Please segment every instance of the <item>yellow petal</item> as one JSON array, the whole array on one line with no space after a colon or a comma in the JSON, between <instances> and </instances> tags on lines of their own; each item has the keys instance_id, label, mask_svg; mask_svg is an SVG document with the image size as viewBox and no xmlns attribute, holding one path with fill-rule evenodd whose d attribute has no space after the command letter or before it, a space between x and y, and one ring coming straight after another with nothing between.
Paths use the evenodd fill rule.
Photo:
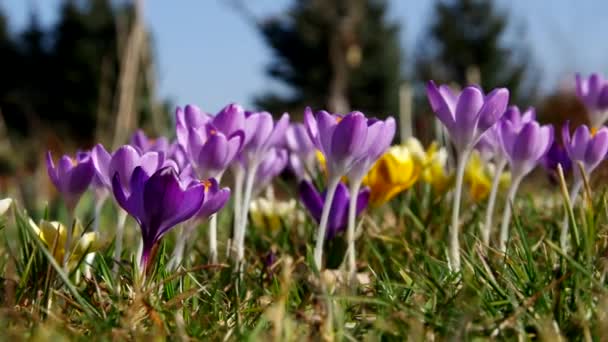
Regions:
<instances>
[{"instance_id":1,"label":"yellow petal","mask_svg":"<svg viewBox=\"0 0 608 342\"><path fill-rule=\"evenodd\" d=\"M362 182L371 189L370 202L371 206L379 206L385 203L398 194L411 187L417 180L420 174L420 169L419 165L414 159L406 146L393 146L374 164Z\"/></svg>"},{"instance_id":2,"label":"yellow petal","mask_svg":"<svg viewBox=\"0 0 608 342\"><path fill-rule=\"evenodd\" d=\"M53 255L55 259L58 263L62 263L65 251L65 247L67 236L67 232L64 226L60 222L56 221L48 221L42 220L39 225L40 231L40 236L43 241L47 246Z\"/></svg>"},{"instance_id":3,"label":"yellow petal","mask_svg":"<svg viewBox=\"0 0 608 342\"><path fill-rule=\"evenodd\" d=\"M2 216L7 212L11 205L13 201L11 198L0 199L0 216Z\"/></svg>"},{"instance_id":4,"label":"yellow petal","mask_svg":"<svg viewBox=\"0 0 608 342\"><path fill-rule=\"evenodd\" d=\"M102 245L101 240L97 232L88 232L77 238L74 249L73 248L72 253L69 258L71 260L76 259L73 261L78 262L82 258L85 253L91 253L96 251L100 249Z\"/></svg>"}]
</instances>

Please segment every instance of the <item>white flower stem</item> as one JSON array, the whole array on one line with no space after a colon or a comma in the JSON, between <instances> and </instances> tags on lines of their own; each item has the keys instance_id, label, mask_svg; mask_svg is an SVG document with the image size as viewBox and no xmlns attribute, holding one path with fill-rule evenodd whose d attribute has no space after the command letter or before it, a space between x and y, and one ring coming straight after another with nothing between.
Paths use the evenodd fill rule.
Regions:
<instances>
[{"instance_id":1,"label":"white flower stem","mask_svg":"<svg viewBox=\"0 0 608 342\"><path fill-rule=\"evenodd\" d=\"M240 227L238 231L237 248L237 261L240 265L244 258L244 242L245 238L248 219L249 206L251 199L256 172L258 167L257 163L253 163L248 169L246 173L245 187L243 197L242 208L242 212L240 216Z\"/></svg>"},{"instance_id":2,"label":"white flower stem","mask_svg":"<svg viewBox=\"0 0 608 342\"><path fill-rule=\"evenodd\" d=\"M459 241L459 215L463 186L464 175L467 161L470 154L470 150L464 150L457 159L457 168L456 181L452 212L452 218L449 233L449 266L451 271L455 272L459 272L461 268Z\"/></svg>"},{"instance_id":3,"label":"white flower stem","mask_svg":"<svg viewBox=\"0 0 608 342\"><path fill-rule=\"evenodd\" d=\"M234 169L234 220L232 242L232 246L236 246L236 242L237 240L240 227L240 217L242 209L243 184L244 182L244 171L242 167L236 166Z\"/></svg>"},{"instance_id":4,"label":"white flower stem","mask_svg":"<svg viewBox=\"0 0 608 342\"><path fill-rule=\"evenodd\" d=\"M560 246L565 252L569 246L568 231L569 233L569 218L568 211L566 211L563 222L562 227L560 234ZM570 206L574 207L577 198L583 183L582 177L575 177L575 181L573 185L569 194Z\"/></svg>"},{"instance_id":5,"label":"white flower stem","mask_svg":"<svg viewBox=\"0 0 608 342\"><path fill-rule=\"evenodd\" d=\"M492 226L492 221L498 190L500 183L500 179L507 164L507 159L503 159L498 162L496 170L494 176L486 210L486 216L484 225L481 232L482 236L482 241L485 246L489 246Z\"/></svg>"},{"instance_id":6,"label":"white flower stem","mask_svg":"<svg viewBox=\"0 0 608 342\"><path fill-rule=\"evenodd\" d=\"M217 244L217 231L218 215L219 214L215 213L211 215L209 225L209 259L212 264L216 264L218 259ZM216 178L218 184L221 182L222 174L219 174Z\"/></svg>"},{"instance_id":7,"label":"white flower stem","mask_svg":"<svg viewBox=\"0 0 608 342\"><path fill-rule=\"evenodd\" d=\"M523 175L517 175L512 181L508 192L507 199L503 213L501 225L499 244L499 249L502 253L506 253L506 246L509 236L509 228L511 217L512 207L514 204L514 199L522 179L523 179Z\"/></svg>"},{"instance_id":8,"label":"white flower stem","mask_svg":"<svg viewBox=\"0 0 608 342\"><path fill-rule=\"evenodd\" d=\"M127 216L127 212L123 209L119 209L116 230L115 242L114 259L115 263L113 269L113 273L117 274L121 257L124 231L125 224Z\"/></svg>"},{"instance_id":9,"label":"white flower stem","mask_svg":"<svg viewBox=\"0 0 608 342\"><path fill-rule=\"evenodd\" d=\"M210 218L209 225L209 261L211 264L215 264L218 262L217 239L217 232L218 214L214 212Z\"/></svg>"},{"instance_id":10,"label":"white flower stem","mask_svg":"<svg viewBox=\"0 0 608 342\"><path fill-rule=\"evenodd\" d=\"M97 196L96 201L94 209L94 213L93 232L98 232L100 224L101 218L101 212L105 203L107 196ZM95 252L90 253L86 256L84 274L86 278L91 278L91 269L90 265L93 263L95 256Z\"/></svg>"},{"instance_id":11,"label":"white flower stem","mask_svg":"<svg viewBox=\"0 0 608 342\"><path fill-rule=\"evenodd\" d=\"M71 247L72 243L73 236L73 227L75 223L75 208L69 208L68 211L68 222L66 226L67 231L65 245L63 246L64 250L62 265L66 274L68 271L68 263L69 257L72 251Z\"/></svg>"},{"instance_id":12,"label":"white flower stem","mask_svg":"<svg viewBox=\"0 0 608 342\"><path fill-rule=\"evenodd\" d=\"M197 224L195 220L191 220L186 222L183 226L182 231L178 238L171 258L168 264L168 268L171 270L175 270L182 263L184 255L185 247L187 242L191 236Z\"/></svg>"},{"instance_id":13,"label":"white flower stem","mask_svg":"<svg viewBox=\"0 0 608 342\"><path fill-rule=\"evenodd\" d=\"M320 272L322 269L322 262L323 248L327 227L330 211L332 205L333 199L335 192L341 178L334 176L329 178L328 182L327 191L323 207L320 223L318 229L315 248L314 253L314 259L316 267Z\"/></svg>"},{"instance_id":14,"label":"white flower stem","mask_svg":"<svg viewBox=\"0 0 608 342\"><path fill-rule=\"evenodd\" d=\"M350 193L349 205L348 220L347 237L348 245L347 251L348 267L348 277L347 281L350 283L353 280L356 273L356 262L355 239L356 213L357 202L359 190L361 185L361 179L352 179L351 182L349 191Z\"/></svg>"}]
</instances>

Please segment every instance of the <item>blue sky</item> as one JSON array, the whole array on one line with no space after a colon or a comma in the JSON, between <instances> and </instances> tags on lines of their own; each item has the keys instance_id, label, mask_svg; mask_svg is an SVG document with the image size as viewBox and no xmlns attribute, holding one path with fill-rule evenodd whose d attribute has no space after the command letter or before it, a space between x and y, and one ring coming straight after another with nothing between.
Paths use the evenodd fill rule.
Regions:
<instances>
[{"instance_id":1,"label":"blue sky","mask_svg":"<svg viewBox=\"0 0 608 342\"><path fill-rule=\"evenodd\" d=\"M271 59L271 53L259 35L247 21L230 6L228 0L145 0L145 19L149 29L153 32L158 60L158 73L160 93L172 99L177 104L194 103L211 112L215 112L228 102L235 102L250 105L253 95L268 89L284 90L283 86L265 76L264 67ZM608 32L608 21L604 18L608 10L608 1L598 0L579 1L567 0L497 0L498 6L512 15L511 27L507 40L523 40L529 43L536 63L543 73L543 88L547 90L570 81L572 73L578 71L585 73L597 71L605 74L608 69L608 45L605 37ZM403 24L401 40L406 56L411 56L420 41L432 15L432 0L390 0L390 18ZM57 8L62 0L0 0L0 5L8 16L13 30L18 30L26 24L31 5L38 9L43 25L51 25L57 18ZM292 2L288 0L254 0L243 1L256 16L278 15ZM525 34L520 31L521 26L526 29Z\"/></svg>"}]
</instances>

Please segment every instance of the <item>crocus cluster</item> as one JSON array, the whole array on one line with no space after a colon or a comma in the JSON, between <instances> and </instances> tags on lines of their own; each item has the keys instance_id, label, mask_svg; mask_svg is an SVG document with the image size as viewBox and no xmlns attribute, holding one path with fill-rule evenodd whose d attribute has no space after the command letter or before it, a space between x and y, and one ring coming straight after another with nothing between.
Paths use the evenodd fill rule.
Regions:
<instances>
[{"instance_id":1,"label":"crocus cluster","mask_svg":"<svg viewBox=\"0 0 608 342\"><path fill-rule=\"evenodd\" d=\"M349 280L357 271L355 237L356 220L366 208L378 208L420 181L426 183L425 189L452 200L452 214L448 240L450 270L461 271L459 232L459 216L464 182L470 185L470 198L477 204L487 200L485 221L480 232L482 244L489 247L492 234L494 211L500 187L509 183L497 244L500 251L506 253L512 209L520 183L539 163L556 177L556 169L572 170L573 178L570 201L574 203L582 185L608 153L608 128L602 126L608 117L608 81L593 73L588 79L576 76L576 92L589 113L590 126L578 126L571 135L569 122L561 130L561 144L555 141L553 126L540 124L532 107L522 112L517 106L509 106L509 91L501 87L486 93L476 84L458 90L429 81L426 91L431 108L446 129L454 148L455 171L450 170L447 165L449 148L433 143L425 150L413 136L400 145L390 147L397 127L392 116L382 120L369 117L358 111L342 114L305 109L303 122L291 122L287 112L276 120L266 111L248 111L236 104L229 104L214 115L204 112L192 104L175 110L175 141L162 137L150 138L141 130L135 131L128 144L109 150L100 144L85 152L77 152L74 157L66 155L55 161L49 151L46 159L49 178L62 197L74 224L42 221L40 225L30 224L45 245L58 247L51 254L67 269L73 269L76 259L100 247L96 223L92 232L83 234L82 226L75 218L75 210L83 194L90 188L94 193L96 218L100 213L106 198L112 194L119 209L115 234L115 258L118 263L122 258L122 237L127 215L133 217L141 230L140 265L143 271L149 268L162 238L175 227L183 223L183 232L178 236L170 266L179 267L196 227L202 222L209 220L209 263L218 262L217 238L218 214L232 196L234 210L232 238L233 257L240 270L244 262L248 219L252 219L255 228L269 226L273 231L302 220L294 200L274 200L273 181L286 169L297 178L300 201L318 225L314 251L314 262L317 269L322 270L324 241L345 233L348 246L346 257ZM568 246L568 221L565 219L560 238L563 249ZM9 202L0 201L0 211L5 212Z\"/></svg>"},{"instance_id":2,"label":"crocus cluster","mask_svg":"<svg viewBox=\"0 0 608 342\"><path fill-rule=\"evenodd\" d=\"M345 115L337 114L331 114L325 111L319 111L314 114L308 107L305 112L305 121L309 135L316 148L322 153L326 161L327 179L327 191L325 197L325 201L319 222L319 226L314 254L317 269L322 269L322 258L323 244L334 196L343 176L348 176L350 193L347 234L349 275L354 275L356 271L354 237L355 222L357 209L357 197L352 194L358 194L364 177L375 162L389 147L395 134L395 121L391 116L384 121L368 118L363 113L355 111Z\"/></svg>"}]
</instances>

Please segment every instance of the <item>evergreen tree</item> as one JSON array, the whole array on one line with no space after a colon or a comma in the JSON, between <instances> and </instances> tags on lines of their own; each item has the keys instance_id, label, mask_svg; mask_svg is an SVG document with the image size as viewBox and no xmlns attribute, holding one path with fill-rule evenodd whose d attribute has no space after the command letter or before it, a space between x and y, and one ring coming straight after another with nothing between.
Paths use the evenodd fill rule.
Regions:
<instances>
[{"instance_id":1,"label":"evergreen tree","mask_svg":"<svg viewBox=\"0 0 608 342\"><path fill-rule=\"evenodd\" d=\"M12 135L18 135L26 138L35 134L38 140L45 131L61 139L63 143L74 143L78 146L92 145L99 131L113 132L116 112L115 108L120 65L126 35L129 30L134 11L130 4L115 4L110 0L68 1L61 3L58 21L50 28L41 27L34 13L26 29L14 37L8 35L4 18L0 15L0 58L4 81L0 86L0 109ZM152 100L148 88L152 86L140 73L136 82L137 91L136 108L138 114L149 112ZM154 66L150 44L145 44L147 50L139 63ZM118 26L123 28L122 32L117 31Z\"/></svg>"},{"instance_id":2,"label":"evergreen tree","mask_svg":"<svg viewBox=\"0 0 608 342\"><path fill-rule=\"evenodd\" d=\"M512 102L521 105L529 104L536 94L536 79L530 64L531 57L526 45L519 40L510 45L504 44L504 36L509 23L508 16L495 8L495 2L491 0L437 0L435 4L433 17L428 35L420 41L416 61L417 78L424 82L431 79L441 83L454 82L462 86L467 84L469 80L468 74L472 71L477 71L483 88L507 87L511 92Z\"/></svg>"},{"instance_id":3,"label":"evergreen tree","mask_svg":"<svg viewBox=\"0 0 608 342\"><path fill-rule=\"evenodd\" d=\"M397 110L401 55L399 43L399 25L386 21L387 3L382 0L296 0L284 17L268 19L259 25L260 31L276 56L267 68L268 75L289 87L291 94L285 95L271 92L256 98L257 105L276 114L285 111L299 114L306 105L317 109L324 108L338 111L359 110L381 117L391 114L395 115Z\"/></svg>"}]
</instances>

